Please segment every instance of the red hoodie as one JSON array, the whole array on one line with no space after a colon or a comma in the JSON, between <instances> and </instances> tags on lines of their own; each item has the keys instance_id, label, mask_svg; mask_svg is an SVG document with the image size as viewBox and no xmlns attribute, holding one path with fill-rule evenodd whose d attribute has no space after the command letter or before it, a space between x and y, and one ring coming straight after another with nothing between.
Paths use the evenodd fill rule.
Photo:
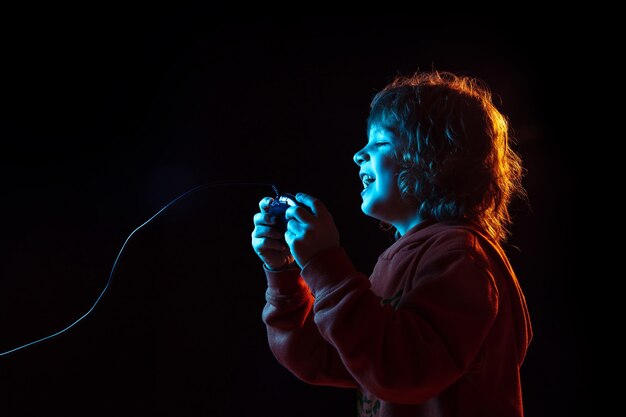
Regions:
<instances>
[{"instance_id":1,"label":"red hoodie","mask_svg":"<svg viewBox=\"0 0 626 417\"><path fill-rule=\"evenodd\" d=\"M381 254L370 278L356 270L342 248L331 249L317 255L301 270L266 271L268 283L263 319L267 327L269 345L277 360L303 381L313 384L357 388L359 416L397 417L450 416L476 417L523 416L523 410L519 371L532 335L525 299L512 269L501 247L474 226L424 222L409 231Z\"/></svg>"}]
</instances>

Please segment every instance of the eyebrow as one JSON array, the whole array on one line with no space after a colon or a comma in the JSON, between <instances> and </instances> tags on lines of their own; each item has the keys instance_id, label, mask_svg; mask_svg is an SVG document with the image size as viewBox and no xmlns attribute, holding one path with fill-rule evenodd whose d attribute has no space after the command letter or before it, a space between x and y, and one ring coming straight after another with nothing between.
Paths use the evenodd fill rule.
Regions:
<instances>
[{"instance_id":1,"label":"eyebrow","mask_svg":"<svg viewBox=\"0 0 626 417\"><path fill-rule=\"evenodd\" d=\"M397 138L401 136L400 135L397 128L394 126L380 126L381 129Z\"/></svg>"},{"instance_id":2,"label":"eyebrow","mask_svg":"<svg viewBox=\"0 0 626 417\"><path fill-rule=\"evenodd\" d=\"M390 128L383 126L377 125L375 129L378 130L383 131L385 135L390 136L393 141L396 142L399 140L399 136L395 131ZM370 141L369 138L369 134L368 137L368 142Z\"/></svg>"}]
</instances>

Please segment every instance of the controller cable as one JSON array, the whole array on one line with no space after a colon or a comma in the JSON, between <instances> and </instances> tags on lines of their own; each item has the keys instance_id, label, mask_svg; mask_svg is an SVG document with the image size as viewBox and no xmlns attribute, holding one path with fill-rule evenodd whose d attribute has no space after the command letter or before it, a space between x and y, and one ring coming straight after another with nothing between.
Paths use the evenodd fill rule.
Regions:
<instances>
[{"instance_id":1,"label":"controller cable","mask_svg":"<svg viewBox=\"0 0 626 417\"><path fill-rule=\"evenodd\" d=\"M175 198L164 206L147 220L131 232L124 242L115 259L105 286L89 310L76 320L64 328L52 334L14 348L6 351L0 352L0 357L7 355L22 349L55 337L67 331L81 321L88 315L89 315L99 302L110 286L119 261L123 252L133 235L157 217L166 210L182 199L198 191L210 188L225 186L254 186L271 187L278 197L279 195L278 188L274 185L270 183L260 182L226 181L217 181L197 186L187 191Z\"/></svg>"}]
</instances>

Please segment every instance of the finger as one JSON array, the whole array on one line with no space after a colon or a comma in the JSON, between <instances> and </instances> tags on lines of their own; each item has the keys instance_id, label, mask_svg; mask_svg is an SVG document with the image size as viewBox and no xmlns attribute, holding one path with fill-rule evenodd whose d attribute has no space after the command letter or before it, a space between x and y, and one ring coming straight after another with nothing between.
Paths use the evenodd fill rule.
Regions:
<instances>
[{"instance_id":1,"label":"finger","mask_svg":"<svg viewBox=\"0 0 626 417\"><path fill-rule=\"evenodd\" d=\"M288 233L294 236L299 236L303 235L306 231L307 227L307 224L305 223L300 222L294 219L292 219L287 222L285 233L287 234Z\"/></svg>"},{"instance_id":2,"label":"finger","mask_svg":"<svg viewBox=\"0 0 626 417\"><path fill-rule=\"evenodd\" d=\"M298 193L296 196L296 200L301 203L309 207L314 215L325 214L329 212L326 207L322 201L314 197L304 193Z\"/></svg>"},{"instance_id":3,"label":"finger","mask_svg":"<svg viewBox=\"0 0 626 417\"><path fill-rule=\"evenodd\" d=\"M289 226L287 226L287 230L286 230L284 235L285 239L285 242L291 250L294 240L296 236L293 232L289 230Z\"/></svg>"},{"instance_id":4,"label":"finger","mask_svg":"<svg viewBox=\"0 0 626 417\"><path fill-rule=\"evenodd\" d=\"M304 236L305 232L304 230L301 230L302 224L295 221L288 222L287 229L284 235L285 242L291 251L293 249L293 245Z\"/></svg>"},{"instance_id":5,"label":"finger","mask_svg":"<svg viewBox=\"0 0 626 417\"><path fill-rule=\"evenodd\" d=\"M277 240L281 240L284 235L283 231L276 227L269 226L257 225L254 229L252 233L252 238L269 238Z\"/></svg>"},{"instance_id":6,"label":"finger","mask_svg":"<svg viewBox=\"0 0 626 417\"><path fill-rule=\"evenodd\" d=\"M259 206L262 212L268 212L271 204L272 203L274 199L271 197L265 197L259 202Z\"/></svg>"},{"instance_id":7,"label":"finger","mask_svg":"<svg viewBox=\"0 0 626 417\"><path fill-rule=\"evenodd\" d=\"M275 216L271 214L265 213L256 213L253 218L253 223L256 225L262 225L273 226L277 224L277 220Z\"/></svg>"},{"instance_id":8,"label":"finger","mask_svg":"<svg viewBox=\"0 0 626 417\"><path fill-rule=\"evenodd\" d=\"M253 238L252 245L258 253L262 255L267 254L271 254L272 251L284 252L288 250L287 246L279 240L267 238Z\"/></svg>"},{"instance_id":9,"label":"finger","mask_svg":"<svg viewBox=\"0 0 626 417\"><path fill-rule=\"evenodd\" d=\"M290 220L294 219L302 223L310 223L313 219L314 216L306 209L302 207L296 206L292 206L287 209L285 213L285 219Z\"/></svg>"}]
</instances>

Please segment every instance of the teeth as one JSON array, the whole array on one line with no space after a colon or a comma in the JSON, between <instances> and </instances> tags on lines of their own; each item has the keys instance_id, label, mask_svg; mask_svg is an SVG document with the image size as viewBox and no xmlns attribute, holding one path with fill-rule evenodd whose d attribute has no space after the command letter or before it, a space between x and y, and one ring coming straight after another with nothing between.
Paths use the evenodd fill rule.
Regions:
<instances>
[{"instance_id":1,"label":"teeth","mask_svg":"<svg viewBox=\"0 0 626 417\"><path fill-rule=\"evenodd\" d=\"M366 174L364 174L361 176L362 184L363 182L363 187L366 188L375 180L374 178Z\"/></svg>"}]
</instances>

